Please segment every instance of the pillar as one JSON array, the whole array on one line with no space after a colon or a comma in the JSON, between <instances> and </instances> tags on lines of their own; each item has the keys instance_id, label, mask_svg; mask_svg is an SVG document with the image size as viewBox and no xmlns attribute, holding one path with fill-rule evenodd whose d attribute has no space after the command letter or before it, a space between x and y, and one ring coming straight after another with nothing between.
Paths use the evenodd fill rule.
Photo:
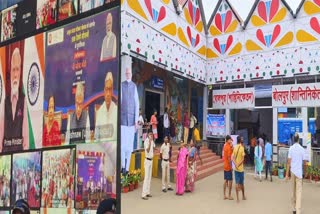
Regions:
<instances>
[{"instance_id":1,"label":"pillar","mask_svg":"<svg viewBox=\"0 0 320 214\"><path fill-rule=\"evenodd\" d=\"M273 128L272 126L273 134L272 142L273 146L273 162L278 162L278 146L277 148L278 144L278 108L273 108Z\"/></svg>"},{"instance_id":2,"label":"pillar","mask_svg":"<svg viewBox=\"0 0 320 214\"><path fill-rule=\"evenodd\" d=\"M203 130L202 137L203 135L203 140L206 140L207 138L206 134L207 132L207 122L208 106L208 86L205 86L203 89L203 98L204 96L203 103Z\"/></svg>"},{"instance_id":3,"label":"pillar","mask_svg":"<svg viewBox=\"0 0 320 214\"><path fill-rule=\"evenodd\" d=\"M226 135L230 135L231 134L231 130L230 123L231 125L230 121L231 121L230 109L225 109L225 121L226 131Z\"/></svg>"}]
</instances>

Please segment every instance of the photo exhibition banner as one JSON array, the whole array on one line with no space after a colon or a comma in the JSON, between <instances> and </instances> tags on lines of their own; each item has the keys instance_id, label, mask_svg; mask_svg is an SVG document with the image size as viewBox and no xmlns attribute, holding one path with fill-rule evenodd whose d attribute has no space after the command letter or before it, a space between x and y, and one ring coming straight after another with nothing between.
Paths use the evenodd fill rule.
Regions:
<instances>
[{"instance_id":1,"label":"photo exhibition banner","mask_svg":"<svg viewBox=\"0 0 320 214\"><path fill-rule=\"evenodd\" d=\"M102 142L111 141L116 142L117 138L118 80L118 66L119 62L118 57L117 42L119 42L119 27L118 10L114 9L79 21L53 31L48 32L46 46L46 79L51 79L45 83L44 104L44 118L43 147L53 146L68 145L79 143Z\"/></svg>"}]
</instances>

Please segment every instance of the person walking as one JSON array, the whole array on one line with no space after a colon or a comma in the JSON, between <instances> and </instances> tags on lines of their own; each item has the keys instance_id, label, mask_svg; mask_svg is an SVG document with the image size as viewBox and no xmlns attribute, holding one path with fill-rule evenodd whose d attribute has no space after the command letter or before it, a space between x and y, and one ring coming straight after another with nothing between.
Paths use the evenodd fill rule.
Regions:
<instances>
[{"instance_id":1,"label":"person walking","mask_svg":"<svg viewBox=\"0 0 320 214\"><path fill-rule=\"evenodd\" d=\"M231 193L232 188L233 178L232 173L233 175L232 168L232 160L231 158L233 151L232 139L231 136L227 135L226 137L224 146L223 151L224 169L224 200L229 199L229 200L233 200L233 196L232 198ZM226 190L228 186L229 188L229 197L226 196Z\"/></svg>"},{"instance_id":2,"label":"person walking","mask_svg":"<svg viewBox=\"0 0 320 214\"><path fill-rule=\"evenodd\" d=\"M257 178L259 176L260 183L262 180L262 171L263 167L262 158L263 157L262 154L262 147L260 145L260 141L257 141L257 145L256 145L254 153L255 159L255 177Z\"/></svg>"},{"instance_id":3,"label":"person walking","mask_svg":"<svg viewBox=\"0 0 320 214\"><path fill-rule=\"evenodd\" d=\"M143 185L142 195L142 199L147 200L152 196L150 193L151 180L152 174L153 155L155 144L153 140L153 133L151 132L148 133L148 138L146 139L144 143L145 155L144 167L145 171L145 175Z\"/></svg>"},{"instance_id":4,"label":"person walking","mask_svg":"<svg viewBox=\"0 0 320 214\"><path fill-rule=\"evenodd\" d=\"M294 144L289 148L287 166L286 174L286 178L287 182L290 178L289 177L289 171L290 169L292 180L293 186L292 205L293 213L296 214L301 214L302 187L303 169L306 165L306 161L305 151L303 147L299 144L299 135L296 133L294 136Z\"/></svg>"},{"instance_id":5,"label":"person walking","mask_svg":"<svg viewBox=\"0 0 320 214\"><path fill-rule=\"evenodd\" d=\"M235 171L236 191L237 201L239 204L239 196L238 198L239 191L242 191L242 196L243 200L246 200L245 194L244 181L244 161L245 153L243 143L243 137L239 135L237 138L237 144L234 149L232 154L232 158L235 166Z\"/></svg>"},{"instance_id":6,"label":"person walking","mask_svg":"<svg viewBox=\"0 0 320 214\"><path fill-rule=\"evenodd\" d=\"M169 191L173 191L173 190L170 183L170 148L169 137L167 136L165 136L164 141L160 149L160 155L162 171L162 191L165 192Z\"/></svg>"},{"instance_id":7,"label":"person walking","mask_svg":"<svg viewBox=\"0 0 320 214\"><path fill-rule=\"evenodd\" d=\"M268 139L266 140L267 142L265 146L265 159L266 165L265 163L266 169L266 175L265 180L269 179L268 178L268 171L270 174L270 180L272 183L272 171L271 173L272 167L272 146Z\"/></svg>"},{"instance_id":8,"label":"person walking","mask_svg":"<svg viewBox=\"0 0 320 214\"><path fill-rule=\"evenodd\" d=\"M187 150L186 145L182 140L178 155L177 159L176 178L176 195L183 195L185 190L185 184L187 173L188 154L188 148Z\"/></svg>"}]
</instances>

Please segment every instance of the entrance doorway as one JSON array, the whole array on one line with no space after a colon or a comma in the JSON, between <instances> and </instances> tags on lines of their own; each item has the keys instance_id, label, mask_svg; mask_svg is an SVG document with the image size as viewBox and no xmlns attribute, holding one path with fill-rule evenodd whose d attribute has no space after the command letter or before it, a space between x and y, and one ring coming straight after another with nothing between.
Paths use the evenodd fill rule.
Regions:
<instances>
[{"instance_id":1,"label":"entrance doorway","mask_svg":"<svg viewBox=\"0 0 320 214\"><path fill-rule=\"evenodd\" d=\"M153 114L155 109L157 111L157 115L158 127L157 125L158 139L154 142L162 142L163 132L163 123L161 115L161 108L163 96L164 95L160 92L148 90L146 90L145 93L145 114L148 122L150 122L151 117Z\"/></svg>"}]
</instances>

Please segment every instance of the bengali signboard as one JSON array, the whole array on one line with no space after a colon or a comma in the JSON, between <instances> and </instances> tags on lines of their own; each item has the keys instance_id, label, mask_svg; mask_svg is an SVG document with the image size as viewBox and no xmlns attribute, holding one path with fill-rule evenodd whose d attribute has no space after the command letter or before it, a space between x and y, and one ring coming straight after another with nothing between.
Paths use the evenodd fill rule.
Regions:
<instances>
[{"instance_id":1,"label":"bengali signboard","mask_svg":"<svg viewBox=\"0 0 320 214\"><path fill-rule=\"evenodd\" d=\"M318 106L320 101L320 83L313 83L309 84L289 85L281 85L273 86L272 89L272 106L275 107L284 107L282 106L291 107L307 107L305 106L311 107Z\"/></svg>"},{"instance_id":2,"label":"bengali signboard","mask_svg":"<svg viewBox=\"0 0 320 214\"><path fill-rule=\"evenodd\" d=\"M212 97L213 109L237 109L250 108L254 108L255 104L255 95L254 88L245 88L241 89L235 89L221 90L213 91Z\"/></svg>"}]
</instances>

